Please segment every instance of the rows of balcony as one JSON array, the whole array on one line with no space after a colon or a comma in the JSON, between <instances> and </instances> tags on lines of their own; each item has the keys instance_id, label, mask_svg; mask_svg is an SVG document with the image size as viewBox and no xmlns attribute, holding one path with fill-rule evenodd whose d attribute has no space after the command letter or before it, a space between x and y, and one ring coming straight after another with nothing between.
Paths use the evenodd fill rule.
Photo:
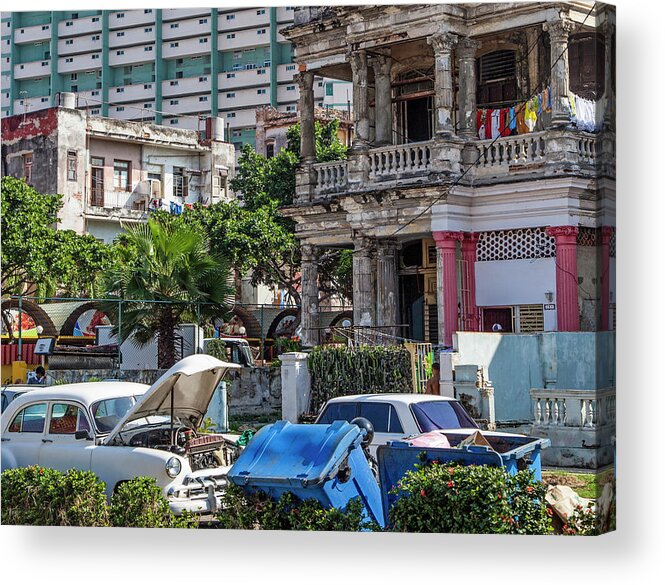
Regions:
<instances>
[{"instance_id":1,"label":"rows of balcony","mask_svg":"<svg viewBox=\"0 0 665 585\"><path fill-rule=\"evenodd\" d=\"M540 176L547 173L547 165L557 166L556 172L573 169L579 172L592 175L599 172L610 172L604 161L611 160L614 152L613 140L585 132L567 130L563 131L546 131L490 140L473 140L466 143L466 148L470 149L471 157L466 164L469 168L467 172L467 179L474 178L478 180L514 176L537 171ZM461 174L466 167L462 162L462 144L458 142L445 142L434 139L429 141L371 148L362 154L356 154L363 160L356 166L363 169L359 180L350 181L348 160L313 164L314 198L326 197L326 195L386 186L388 182L397 182L402 185L424 181L431 173L445 171Z\"/></svg>"}]
</instances>

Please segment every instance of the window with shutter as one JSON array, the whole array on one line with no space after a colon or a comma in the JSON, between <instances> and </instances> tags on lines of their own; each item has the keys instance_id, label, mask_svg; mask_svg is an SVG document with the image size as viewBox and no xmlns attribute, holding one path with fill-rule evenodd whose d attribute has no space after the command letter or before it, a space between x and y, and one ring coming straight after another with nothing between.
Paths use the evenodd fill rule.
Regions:
<instances>
[{"instance_id":1,"label":"window with shutter","mask_svg":"<svg viewBox=\"0 0 665 585\"><path fill-rule=\"evenodd\" d=\"M574 94L587 99L596 100L604 94L605 62L604 58L605 48L604 36L594 33L582 33L569 37L568 51L570 82L570 89Z\"/></svg>"},{"instance_id":2,"label":"window with shutter","mask_svg":"<svg viewBox=\"0 0 665 585\"><path fill-rule=\"evenodd\" d=\"M508 50L500 50L483 55L478 59L477 66L478 83L477 98L478 107L504 107L513 103L518 99L516 69L516 55L514 51Z\"/></svg>"}]
</instances>

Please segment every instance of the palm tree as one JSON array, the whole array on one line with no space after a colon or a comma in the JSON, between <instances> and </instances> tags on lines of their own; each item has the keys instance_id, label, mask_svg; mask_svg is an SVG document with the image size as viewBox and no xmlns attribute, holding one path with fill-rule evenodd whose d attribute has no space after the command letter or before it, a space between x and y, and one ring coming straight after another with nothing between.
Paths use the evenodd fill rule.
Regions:
<instances>
[{"instance_id":1,"label":"palm tree","mask_svg":"<svg viewBox=\"0 0 665 585\"><path fill-rule=\"evenodd\" d=\"M206 318L227 312L233 300L233 290L229 265L225 259L210 253L208 239L194 227L180 222L176 225L162 223L151 218L147 223L127 228L124 241L130 251L126 258L107 273L104 280L107 297L124 301L107 303L105 309L115 315L114 333L126 340L131 334L138 345L144 345L156 336L158 344L158 368L170 368L176 362L176 327L185 320L198 320L200 326Z\"/></svg>"}]
</instances>

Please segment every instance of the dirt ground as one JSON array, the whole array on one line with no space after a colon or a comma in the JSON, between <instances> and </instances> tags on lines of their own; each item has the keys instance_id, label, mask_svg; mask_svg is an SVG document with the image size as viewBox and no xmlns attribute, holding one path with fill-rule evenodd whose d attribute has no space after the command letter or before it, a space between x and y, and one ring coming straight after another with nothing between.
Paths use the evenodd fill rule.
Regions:
<instances>
[{"instance_id":1,"label":"dirt ground","mask_svg":"<svg viewBox=\"0 0 665 585\"><path fill-rule=\"evenodd\" d=\"M598 473L591 472L587 473L582 473L562 472L550 470L544 470L542 473L542 479L544 483L551 485L564 485L569 487L576 491L581 497L588 498L597 498L600 494L605 483L612 481L613 475L612 468Z\"/></svg>"}]
</instances>

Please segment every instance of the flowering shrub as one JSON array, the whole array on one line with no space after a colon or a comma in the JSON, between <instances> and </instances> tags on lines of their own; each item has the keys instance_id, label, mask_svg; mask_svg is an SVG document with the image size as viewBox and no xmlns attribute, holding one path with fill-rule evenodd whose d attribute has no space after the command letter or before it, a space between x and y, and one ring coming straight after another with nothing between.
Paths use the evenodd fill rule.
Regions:
<instances>
[{"instance_id":1,"label":"flowering shrub","mask_svg":"<svg viewBox=\"0 0 665 585\"><path fill-rule=\"evenodd\" d=\"M290 492L283 494L276 502L265 493L260 491L250 495L245 495L241 488L234 485L228 485L222 498L222 509L217 516L220 528L238 529L287 530L318 531L355 531L379 529L375 525L363 517L363 505L359 499L351 500L344 510L326 508L315 499L302 500Z\"/></svg>"},{"instance_id":2,"label":"flowering shrub","mask_svg":"<svg viewBox=\"0 0 665 585\"><path fill-rule=\"evenodd\" d=\"M389 511L390 530L402 532L453 533L474 533L547 534L553 530L544 499L547 486L534 480L532 472L522 471L512 477L502 468L486 466L464 466L456 464L440 464L435 461L418 467L409 473L389 492L399 497Z\"/></svg>"}]
</instances>

